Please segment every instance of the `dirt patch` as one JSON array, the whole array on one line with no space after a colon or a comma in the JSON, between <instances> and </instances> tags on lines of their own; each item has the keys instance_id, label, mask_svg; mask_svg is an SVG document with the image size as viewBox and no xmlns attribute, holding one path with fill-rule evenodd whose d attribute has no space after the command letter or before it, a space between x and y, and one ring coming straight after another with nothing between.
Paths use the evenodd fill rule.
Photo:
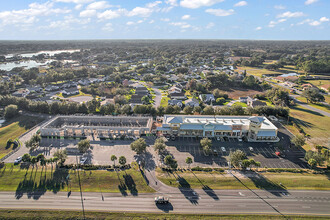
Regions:
<instances>
[{"instance_id":1,"label":"dirt patch","mask_svg":"<svg viewBox=\"0 0 330 220\"><path fill-rule=\"evenodd\" d=\"M254 95L263 93L260 91L248 89L230 89L228 90L220 90L223 92L227 93L229 96L229 98L234 99L238 99L240 97L245 97L247 96L254 97Z\"/></svg>"}]
</instances>

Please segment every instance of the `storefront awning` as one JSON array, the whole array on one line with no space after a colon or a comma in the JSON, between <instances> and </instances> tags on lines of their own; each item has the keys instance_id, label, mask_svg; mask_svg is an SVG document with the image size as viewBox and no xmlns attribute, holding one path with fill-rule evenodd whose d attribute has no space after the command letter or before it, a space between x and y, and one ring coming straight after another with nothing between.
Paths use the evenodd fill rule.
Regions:
<instances>
[{"instance_id":1,"label":"storefront awning","mask_svg":"<svg viewBox=\"0 0 330 220\"><path fill-rule=\"evenodd\" d=\"M259 131L257 135L259 137L276 137L276 131Z\"/></svg>"}]
</instances>

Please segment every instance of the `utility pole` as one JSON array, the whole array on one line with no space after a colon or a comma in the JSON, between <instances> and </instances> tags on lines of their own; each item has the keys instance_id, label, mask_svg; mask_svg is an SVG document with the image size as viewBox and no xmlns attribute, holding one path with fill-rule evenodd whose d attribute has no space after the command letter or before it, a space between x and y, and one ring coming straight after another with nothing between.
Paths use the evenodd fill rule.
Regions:
<instances>
[{"instance_id":1,"label":"utility pole","mask_svg":"<svg viewBox=\"0 0 330 220\"><path fill-rule=\"evenodd\" d=\"M81 185L79 172L78 165L79 167L78 161L77 154L76 157L77 168L78 180L80 189L80 193L82 206L83 218L85 220L85 218L86 220L85 215L84 207L83 198Z\"/></svg>"}]
</instances>

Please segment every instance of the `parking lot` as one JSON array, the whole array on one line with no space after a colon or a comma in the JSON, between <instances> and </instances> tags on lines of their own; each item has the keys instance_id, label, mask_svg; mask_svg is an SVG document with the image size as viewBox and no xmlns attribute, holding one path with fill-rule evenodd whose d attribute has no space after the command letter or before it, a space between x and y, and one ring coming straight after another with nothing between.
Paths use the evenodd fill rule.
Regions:
<instances>
[{"instance_id":1,"label":"parking lot","mask_svg":"<svg viewBox=\"0 0 330 220\"><path fill-rule=\"evenodd\" d=\"M205 156L199 144L200 140L191 137L187 138L180 137L173 141L169 141L166 143L170 152L178 161L179 166L186 167L185 158L189 156L193 158L194 162L191 166L225 167L228 166L228 158L231 151L241 150L246 154L248 158L252 158L261 163L261 167L276 168L308 168L308 165L304 159L305 152L302 148L290 147L290 139L292 136L280 123L276 123L278 130L278 136L280 140L278 143L264 142L255 143L240 141L236 138L229 138L217 140L216 138L212 138L212 151L216 150L216 153L208 156ZM282 156L277 156L275 152L281 152Z\"/></svg>"},{"instance_id":2,"label":"parking lot","mask_svg":"<svg viewBox=\"0 0 330 220\"><path fill-rule=\"evenodd\" d=\"M208 156L205 156L200 146L200 139L192 138L178 138L166 142L168 151L178 162L179 167L187 167L185 161L187 157L193 157L194 163L190 166L213 167L228 167L228 160L230 152L237 150L244 151L248 158L252 158L261 163L261 167L276 168L309 168L303 158L305 154L304 149L290 148L290 140L291 134L284 128L279 125L276 126L279 128L278 135L280 142L276 143L255 143L240 141L236 138L224 140L212 139L212 151L217 151ZM131 140L110 140L96 141L91 138L91 143L92 147L90 151L87 155L88 158L87 163L91 163L97 165L107 165L112 164L109 157L114 154L118 157L124 155L127 159L127 164L135 160L134 153L130 148ZM72 139L42 139L41 148L37 153L43 153L50 158L57 149L65 149L72 150L79 141ZM148 145L153 145L156 137L152 136L144 137ZM76 158L74 153L68 155L67 163L76 163ZM147 150L156 158L158 158L151 147ZM277 156L275 152L280 151L283 156ZM156 164L160 165L160 160L155 160ZM52 148L47 148L52 144Z\"/></svg>"}]
</instances>

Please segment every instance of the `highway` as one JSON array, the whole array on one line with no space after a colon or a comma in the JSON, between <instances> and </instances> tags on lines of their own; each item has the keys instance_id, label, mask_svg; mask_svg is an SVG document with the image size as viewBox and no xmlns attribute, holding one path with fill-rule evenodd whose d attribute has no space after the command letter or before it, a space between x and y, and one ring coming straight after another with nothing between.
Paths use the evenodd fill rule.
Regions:
<instances>
[{"instance_id":1,"label":"highway","mask_svg":"<svg viewBox=\"0 0 330 220\"><path fill-rule=\"evenodd\" d=\"M135 196L130 195L125 197L118 193L83 193L85 211L103 211L126 212L176 213L207 214L253 214L298 215L309 215L330 216L330 191L292 191L274 192L258 190L221 190L209 191L188 189L184 190L179 193L165 194L170 200L170 204L157 206L154 202L154 197L161 194L157 193L153 194L142 194ZM8 209L73 210L82 210L82 206L79 192L74 192L68 197L68 192L60 192L56 194L48 192L43 195L32 195L29 199L26 194L17 200L14 192L0 192L0 209Z\"/></svg>"}]
</instances>

